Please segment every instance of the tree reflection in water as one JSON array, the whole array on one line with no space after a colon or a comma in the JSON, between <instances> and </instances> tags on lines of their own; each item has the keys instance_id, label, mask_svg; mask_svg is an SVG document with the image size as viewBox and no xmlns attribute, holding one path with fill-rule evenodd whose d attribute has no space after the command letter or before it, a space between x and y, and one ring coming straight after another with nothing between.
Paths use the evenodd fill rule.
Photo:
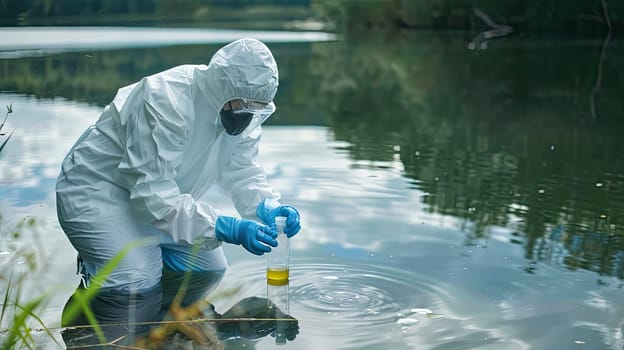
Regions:
<instances>
[{"instance_id":1,"label":"tree reflection in water","mask_svg":"<svg viewBox=\"0 0 624 350\"><path fill-rule=\"evenodd\" d=\"M422 199L430 211L462 218L466 223L466 244L488 238L490 227L500 226L513 230L510 242L524 245L526 259L561 264L569 269L588 269L603 275L624 278L624 162L620 156L624 147L618 136L624 126L618 121L624 102L618 96L624 82L622 68L615 63L624 57L622 47L612 47L602 67L605 79L597 97L600 113L594 121L589 100L597 73L596 63L601 52L600 42L549 41L507 39L491 44L490 49L476 52L465 49L466 38L460 36L407 35L397 38L355 38L332 44L315 44L312 66L320 84L319 105L329 117L336 139L349 143L349 153L356 163L374 167L399 160L415 188L425 193Z\"/></svg>"},{"instance_id":2,"label":"tree reflection in water","mask_svg":"<svg viewBox=\"0 0 624 350\"><path fill-rule=\"evenodd\" d=\"M349 37L333 42L271 45L280 68L280 89L276 102L279 107L270 124L329 125L336 139L348 143L347 151L357 166L384 167L389 162L399 162L413 187L426 193L422 198L429 211L457 217L465 221L466 244L488 238L491 227L503 227L511 231L510 242L524 246L526 258L532 261L547 261L573 269L589 269L603 275L624 279L624 168L621 115L624 105L621 95L624 74L622 64L624 50L621 44L612 43L601 61L602 41L547 40L510 37L491 41L487 50L468 50L471 34L442 34L420 33L386 36ZM60 97L102 105L111 100L116 88L144 76L181 63L202 63L219 47L205 45L74 53L0 61L0 89L44 97ZM602 75L601 88L594 89L600 60Z\"/></svg>"}]
</instances>

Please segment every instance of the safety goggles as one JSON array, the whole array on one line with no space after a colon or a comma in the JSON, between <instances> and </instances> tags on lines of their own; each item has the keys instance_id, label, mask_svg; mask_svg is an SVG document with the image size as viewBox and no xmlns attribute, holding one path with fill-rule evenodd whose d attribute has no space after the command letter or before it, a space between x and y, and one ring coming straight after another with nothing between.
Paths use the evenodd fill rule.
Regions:
<instances>
[{"instance_id":1,"label":"safety goggles","mask_svg":"<svg viewBox=\"0 0 624 350\"><path fill-rule=\"evenodd\" d=\"M272 114L275 110L275 105L273 102L267 103L260 102L243 99L239 99L238 101L240 105L240 110L246 112L254 114Z\"/></svg>"},{"instance_id":2,"label":"safety goggles","mask_svg":"<svg viewBox=\"0 0 624 350\"><path fill-rule=\"evenodd\" d=\"M271 114L275 111L275 107L274 103L264 103L240 99L233 105L231 100L226 104L229 108L228 110L223 109L220 111L221 121L227 133L234 136L239 135L251 124L253 120L258 120L254 123L254 127L263 122Z\"/></svg>"}]
</instances>

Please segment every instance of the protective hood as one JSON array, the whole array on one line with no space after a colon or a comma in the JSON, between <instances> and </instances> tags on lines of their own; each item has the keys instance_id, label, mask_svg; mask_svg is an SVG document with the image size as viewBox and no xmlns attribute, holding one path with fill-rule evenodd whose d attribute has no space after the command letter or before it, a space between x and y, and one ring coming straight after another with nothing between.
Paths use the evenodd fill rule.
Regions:
<instances>
[{"instance_id":1,"label":"protective hood","mask_svg":"<svg viewBox=\"0 0 624 350\"><path fill-rule=\"evenodd\" d=\"M196 69L194 81L203 98L207 98L210 111L207 111L216 125L220 125L219 112L226 102L236 99L266 103L271 105L269 113L259 113L250 124L243 136L247 135L268 118L274 109L273 100L277 92L279 76L276 62L270 50L260 41L250 38L243 38L235 41L219 49L213 56L206 69Z\"/></svg>"}]
</instances>

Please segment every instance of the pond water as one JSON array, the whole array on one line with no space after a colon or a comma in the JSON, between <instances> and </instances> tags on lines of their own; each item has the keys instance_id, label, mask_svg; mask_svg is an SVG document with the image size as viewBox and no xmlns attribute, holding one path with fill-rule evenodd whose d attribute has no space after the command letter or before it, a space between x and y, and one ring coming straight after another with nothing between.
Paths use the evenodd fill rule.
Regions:
<instances>
[{"instance_id":1,"label":"pond water","mask_svg":"<svg viewBox=\"0 0 624 350\"><path fill-rule=\"evenodd\" d=\"M275 188L302 213L302 232L291 241L291 282L279 292L288 294L289 313L299 321L299 333L281 349L624 349L624 181L622 97L624 47L620 42L531 40L512 37L489 42L486 50L468 50L471 35L425 33L391 37L350 38L333 41L307 39L267 40L279 64L281 81L276 103L279 109L266 126L260 157ZM95 121L118 87L179 63L204 63L224 43L208 40L173 46L151 42L140 47L83 45L49 51L0 47L0 106L13 104L7 127L15 132L0 156L0 209L4 252L23 248L27 257L18 261L9 253L2 261L2 295L7 287L10 271L22 278L22 300L46 294L46 305L37 313L58 338L61 309L76 285L75 254L56 222L54 187L60 161L83 129ZM246 296L266 297L265 258L252 256L238 246L226 246L230 267L219 290L237 292L212 300L221 313ZM274 349L276 340L268 336L255 340L229 340L227 348ZM236 213L228 199L211 192L206 198L230 214ZM35 334L44 348L58 348L41 330ZM13 228L25 217L35 220L22 228L20 237L12 237Z\"/></svg>"}]
</instances>

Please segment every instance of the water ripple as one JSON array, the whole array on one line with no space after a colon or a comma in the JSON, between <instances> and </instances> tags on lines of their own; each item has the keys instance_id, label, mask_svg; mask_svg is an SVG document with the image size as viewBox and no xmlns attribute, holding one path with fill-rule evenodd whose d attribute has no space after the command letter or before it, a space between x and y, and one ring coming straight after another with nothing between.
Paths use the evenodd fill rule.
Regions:
<instances>
[{"instance_id":1,"label":"water ripple","mask_svg":"<svg viewBox=\"0 0 624 350\"><path fill-rule=\"evenodd\" d=\"M352 331L354 326L368 328L376 328L383 326L405 325L401 320L407 315L413 318L420 317L419 313L410 310L439 309L444 307L444 300L449 298L445 291L408 271L377 266L355 265L344 266L340 265L310 263L301 265L294 274L301 277L291 283L291 297L309 314L305 317L327 322L327 316L340 321L333 325L334 329L343 327Z\"/></svg>"},{"instance_id":2,"label":"water ripple","mask_svg":"<svg viewBox=\"0 0 624 350\"><path fill-rule=\"evenodd\" d=\"M287 289L289 296L289 314L298 319L300 330L294 346L301 349L323 348L340 349L457 349L459 343L464 348L475 348L480 345L494 343L506 349L522 349L513 338L501 331L480 325L480 321L472 317L458 314L456 297L460 292L461 288L444 284L438 280L398 266L349 261L345 264L333 263L319 263L317 259L299 259L291 265L291 280ZM229 283L244 284L241 293L256 293L266 288L262 266L252 267L250 262L233 265L223 287L227 290ZM272 349L275 345L273 339L265 339L256 344L256 349ZM226 309L223 305L217 305L217 310Z\"/></svg>"}]
</instances>

